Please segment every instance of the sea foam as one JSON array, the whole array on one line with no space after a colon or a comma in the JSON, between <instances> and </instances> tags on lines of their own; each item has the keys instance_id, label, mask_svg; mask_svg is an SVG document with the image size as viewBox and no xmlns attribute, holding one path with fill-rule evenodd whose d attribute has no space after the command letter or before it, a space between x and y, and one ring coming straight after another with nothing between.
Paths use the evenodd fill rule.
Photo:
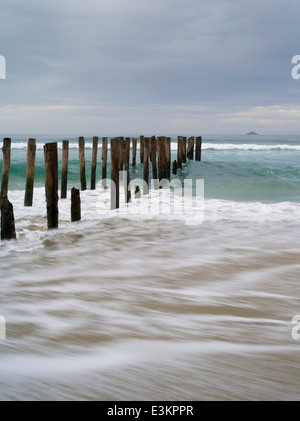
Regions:
<instances>
[{"instance_id":1,"label":"sea foam","mask_svg":"<svg viewBox=\"0 0 300 421\"><path fill-rule=\"evenodd\" d=\"M112 224L129 221L130 224L155 221L162 224L162 229L166 222L171 221L175 224L189 225L189 218L193 222L193 218L203 212L203 218L196 219L195 225L226 223L250 223L254 224L288 222L298 222L300 217L300 203L287 202L273 203L251 202L240 202L228 200L210 199L197 202L179 196L168 190L151 190L149 195L142 196L138 199L133 198L132 203L126 204L124 190L120 188L120 210L110 210L110 192L98 186L97 190L81 192L82 220L78 223L70 223L70 197L59 201L59 230L47 230L45 188L35 188L33 207L23 207L24 191L10 191L9 198L14 207L15 222L18 241L6 242L0 242L0 255L2 256L14 250L19 251L28 251L45 246L45 240L57 235L67 235L78 232L84 235L85 229L108 222Z\"/></svg>"},{"instance_id":2,"label":"sea foam","mask_svg":"<svg viewBox=\"0 0 300 421\"><path fill-rule=\"evenodd\" d=\"M280 150L300 150L300 145L280 144L249 144L219 143L203 142L202 145L202 150L243 150L247 151ZM27 142L12 142L12 149L16 149L23 150L27 149ZM71 149L78 149L78 142L70 142L69 147ZM36 142L37 150L43 150L44 144L47 143ZM85 142L85 149L93 149L93 143L91 142ZM171 149L176 152L177 149L177 142L171 142ZM58 149L62 149L62 142L58 140ZM99 148L102 148L102 142L99 142ZM141 148L139 142L137 145L137 149ZM108 149L110 149L110 143L108 143Z\"/></svg>"}]
</instances>

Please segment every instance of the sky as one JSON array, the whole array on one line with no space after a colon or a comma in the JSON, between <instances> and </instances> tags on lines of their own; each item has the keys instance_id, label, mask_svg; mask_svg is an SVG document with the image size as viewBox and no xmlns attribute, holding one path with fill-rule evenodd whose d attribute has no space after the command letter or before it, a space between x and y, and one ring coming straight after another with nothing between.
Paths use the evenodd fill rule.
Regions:
<instances>
[{"instance_id":1,"label":"sky","mask_svg":"<svg viewBox=\"0 0 300 421\"><path fill-rule=\"evenodd\" d=\"M292 57L300 54L300 0L84 0L53 0L49 2L38 0L0 0L0 54L6 58L6 80L0 80L0 132L8 135L27 133L61 133L106 135L115 134L121 135L140 134L151 135L221 133L243 134L253 130L262 134L298 134L300 130L300 80L292 79Z\"/></svg>"}]
</instances>

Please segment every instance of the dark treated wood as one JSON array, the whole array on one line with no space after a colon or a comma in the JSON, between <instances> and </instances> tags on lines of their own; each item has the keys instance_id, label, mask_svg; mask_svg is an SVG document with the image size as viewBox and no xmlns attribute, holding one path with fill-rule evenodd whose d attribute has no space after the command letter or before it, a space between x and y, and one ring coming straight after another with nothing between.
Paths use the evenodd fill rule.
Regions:
<instances>
[{"instance_id":1,"label":"dark treated wood","mask_svg":"<svg viewBox=\"0 0 300 421\"><path fill-rule=\"evenodd\" d=\"M133 138L132 143L133 143L132 150L132 167L135 167L136 165L136 160L137 144L137 138Z\"/></svg>"},{"instance_id":2,"label":"dark treated wood","mask_svg":"<svg viewBox=\"0 0 300 421\"><path fill-rule=\"evenodd\" d=\"M134 194L135 199L141 198L141 193L140 188L141 187L137 186L135 188L135 196Z\"/></svg>"},{"instance_id":3,"label":"dark treated wood","mask_svg":"<svg viewBox=\"0 0 300 421\"><path fill-rule=\"evenodd\" d=\"M163 165L163 137L158 137L157 139L157 143L158 161L158 180L160 181L164 178Z\"/></svg>"},{"instance_id":4,"label":"dark treated wood","mask_svg":"<svg viewBox=\"0 0 300 421\"><path fill-rule=\"evenodd\" d=\"M162 137L161 144L161 153L162 171L162 179L167 179L168 177L167 152L167 148L168 144L167 139L166 137Z\"/></svg>"},{"instance_id":5,"label":"dark treated wood","mask_svg":"<svg viewBox=\"0 0 300 421\"><path fill-rule=\"evenodd\" d=\"M152 172L154 187L155 190L158 190L159 186L158 176L157 171L157 140L155 136L154 135L151 139L151 143L150 150L151 148L152 167Z\"/></svg>"},{"instance_id":6,"label":"dark treated wood","mask_svg":"<svg viewBox=\"0 0 300 421\"><path fill-rule=\"evenodd\" d=\"M44 145L43 148L44 152L44 156L45 170L45 199L47 203L47 187L46 172L46 145Z\"/></svg>"},{"instance_id":7,"label":"dark treated wood","mask_svg":"<svg viewBox=\"0 0 300 421\"><path fill-rule=\"evenodd\" d=\"M173 175L176 175L177 173L177 162L175 159L173 162L173 166L172 171Z\"/></svg>"},{"instance_id":8,"label":"dark treated wood","mask_svg":"<svg viewBox=\"0 0 300 421\"><path fill-rule=\"evenodd\" d=\"M66 199L67 197L67 189L68 171L69 151L69 141L65 140L62 143L62 167L61 186L61 199Z\"/></svg>"},{"instance_id":9,"label":"dark treated wood","mask_svg":"<svg viewBox=\"0 0 300 421\"><path fill-rule=\"evenodd\" d=\"M71 221L73 222L80 221L81 219L81 208L80 191L74 187L71 190Z\"/></svg>"},{"instance_id":10,"label":"dark treated wood","mask_svg":"<svg viewBox=\"0 0 300 421\"><path fill-rule=\"evenodd\" d=\"M167 167L166 174L166 178L168 178L169 179L171 175L171 137L167 137L166 140L166 163Z\"/></svg>"},{"instance_id":11,"label":"dark treated wood","mask_svg":"<svg viewBox=\"0 0 300 421\"><path fill-rule=\"evenodd\" d=\"M108 152L107 154L108 146L108 141L107 137L103 137L102 146L102 186L105 187L106 187L106 181L105 181L107 178L107 158Z\"/></svg>"},{"instance_id":12,"label":"dark treated wood","mask_svg":"<svg viewBox=\"0 0 300 421\"><path fill-rule=\"evenodd\" d=\"M49 143L45 145L45 168L46 188L47 210L47 217L48 229L53 229L58 228L58 164L57 143Z\"/></svg>"},{"instance_id":13,"label":"dark treated wood","mask_svg":"<svg viewBox=\"0 0 300 421\"><path fill-rule=\"evenodd\" d=\"M126 174L124 182L125 198L125 202L128 203L131 199L131 192L129 188L130 178L129 164L130 162L130 137L127 137L123 142L122 146L123 150L123 160Z\"/></svg>"},{"instance_id":14,"label":"dark treated wood","mask_svg":"<svg viewBox=\"0 0 300 421\"><path fill-rule=\"evenodd\" d=\"M178 169L182 169L183 155L183 138L182 136L178 136L178 141L177 158L177 163Z\"/></svg>"},{"instance_id":15,"label":"dark treated wood","mask_svg":"<svg viewBox=\"0 0 300 421\"><path fill-rule=\"evenodd\" d=\"M189 137L188 141L187 152L187 157L189 160L193 160L194 158L194 137Z\"/></svg>"},{"instance_id":16,"label":"dark treated wood","mask_svg":"<svg viewBox=\"0 0 300 421\"><path fill-rule=\"evenodd\" d=\"M99 138L95 136L94 135L93 139L92 162L91 177L91 190L95 190L96 188L96 176L97 158L98 148Z\"/></svg>"},{"instance_id":17,"label":"dark treated wood","mask_svg":"<svg viewBox=\"0 0 300 421\"><path fill-rule=\"evenodd\" d=\"M86 190L86 180L85 161L85 141L84 137L79 137L79 152L80 170L80 174L81 190L84 191Z\"/></svg>"},{"instance_id":18,"label":"dark treated wood","mask_svg":"<svg viewBox=\"0 0 300 421\"><path fill-rule=\"evenodd\" d=\"M28 141L27 154L27 161L26 180L25 195L24 202L24 206L29 207L31 207L33 202L34 177L35 169L36 146L36 140L34 139L29 139Z\"/></svg>"},{"instance_id":19,"label":"dark treated wood","mask_svg":"<svg viewBox=\"0 0 300 421\"><path fill-rule=\"evenodd\" d=\"M112 184L114 183L115 184L111 186L111 209L118 209L119 207L119 170L120 162L119 143L118 139L114 138L112 139L111 140L111 178Z\"/></svg>"},{"instance_id":20,"label":"dark treated wood","mask_svg":"<svg viewBox=\"0 0 300 421\"><path fill-rule=\"evenodd\" d=\"M182 161L184 165L187 161L187 137L183 137L182 140L183 138L183 148Z\"/></svg>"},{"instance_id":21,"label":"dark treated wood","mask_svg":"<svg viewBox=\"0 0 300 421\"><path fill-rule=\"evenodd\" d=\"M2 150L3 154L2 173L1 186L0 201L0 205L1 207L1 203L3 196L4 198L8 196L8 189L9 173L10 169L11 153L11 139L9 138L4 138L3 141L3 145Z\"/></svg>"},{"instance_id":22,"label":"dark treated wood","mask_svg":"<svg viewBox=\"0 0 300 421\"><path fill-rule=\"evenodd\" d=\"M9 201L6 195L2 200L1 207L1 240L7 240L16 239L16 235L14 217L13 206Z\"/></svg>"},{"instance_id":23,"label":"dark treated wood","mask_svg":"<svg viewBox=\"0 0 300 421\"><path fill-rule=\"evenodd\" d=\"M196 143L195 160L197 161L201 161L202 144L202 137L200 136L198 137L196 137Z\"/></svg>"},{"instance_id":24,"label":"dark treated wood","mask_svg":"<svg viewBox=\"0 0 300 421\"><path fill-rule=\"evenodd\" d=\"M150 142L150 138L146 137L144 139L144 154L143 163L144 165L143 178L145 182L143 186L143 195L145 195L149 193L149 162Z\"/></svg>"},{"instance_id":25,"label":"dark treated wood","mask_svg":"<svg viewBox=\"0 0 300 421\"><path fill-rule=\"evenodd\" d=\"M140 162L143 163L144 155L144 136L140 136Z\"/></svg>"},{"instance_id":26,"label":"dark treated wood","mask_svg":"<svg viewBox=\"0 0 300 421\"><path fill-rule=\"evenodd\" d=\"M117 137L117 146L119 154L119 171L123 171L124 162L123 161L123 147L124 137Z\"/></svg>"}]
</instances>

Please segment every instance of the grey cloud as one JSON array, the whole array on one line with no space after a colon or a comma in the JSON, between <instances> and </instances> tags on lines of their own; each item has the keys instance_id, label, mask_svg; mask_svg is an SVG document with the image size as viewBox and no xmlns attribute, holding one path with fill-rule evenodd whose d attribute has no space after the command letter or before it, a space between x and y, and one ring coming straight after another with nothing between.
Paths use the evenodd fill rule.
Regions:
<instances>
[{"instance_id":1,"label":"grey cloud","mask_svg":"<svg viewBox=\"0 0 300 421\"><path fill-rule=\"evenodd\" d=\"M0 31L1 37L0 53L6 57L8 78L0 87L0 105L75 105L100 106L105 104L146 106L150 104L183 105L207 104L223 111L227 107L240 107L280 104L297 104L300 85L290 78L291 56L300 53L298 43L299 37L298 20L300 5L298 1L264 0L242 1L156 0L90 0L85 2L74 0L43 2L35 0L3 0Z\"/></svg>"}]
</instances>

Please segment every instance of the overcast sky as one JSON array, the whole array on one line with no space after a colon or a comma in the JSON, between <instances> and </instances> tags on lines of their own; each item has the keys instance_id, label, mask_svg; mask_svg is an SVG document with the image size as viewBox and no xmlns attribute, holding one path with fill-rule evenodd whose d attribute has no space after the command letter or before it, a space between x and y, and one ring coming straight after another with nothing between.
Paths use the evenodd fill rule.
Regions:
<instances>
[{"instance_id":1,"label":"overcast sky","mask_svg":"<svg viewBox=\"0 0 300 421\"><path fill-rule=\"evenodd\" d=\"M300 81L291 77L292 57L300 53L300 0L63 0L47 2L39 0L0 0L0 54L7 59L7 80L0 80L0 132L8 134L27 133L121 134L161 134L244 133L253 130L263 134L300 133Z\"/></svg>"}]
</instances>

